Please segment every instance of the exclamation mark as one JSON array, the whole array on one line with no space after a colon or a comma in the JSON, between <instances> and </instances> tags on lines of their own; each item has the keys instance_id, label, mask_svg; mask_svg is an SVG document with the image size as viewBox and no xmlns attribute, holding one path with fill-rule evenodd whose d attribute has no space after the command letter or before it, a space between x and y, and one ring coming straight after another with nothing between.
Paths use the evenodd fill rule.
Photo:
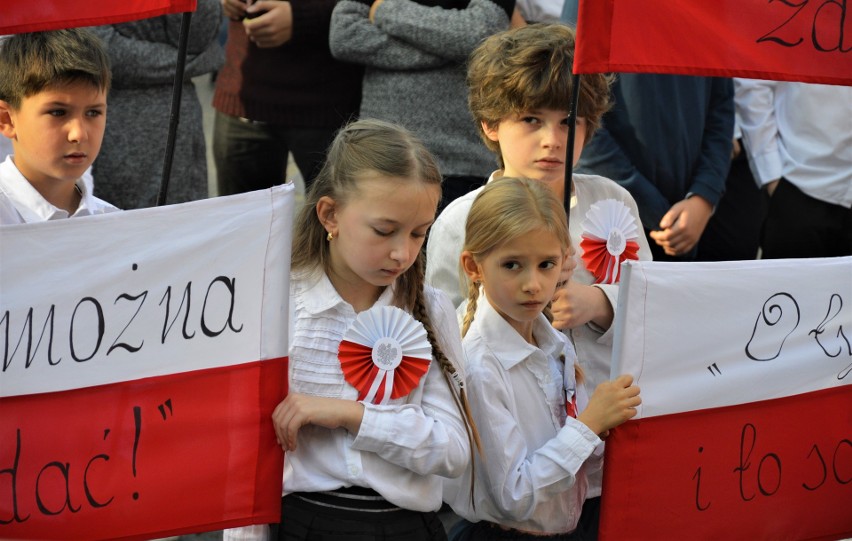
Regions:
<instances>
[{"instance_id":1,"label":"exclamation mark","mask_svg":"<svg viewBox=\"0 0 852 541\"><path fill-rule=\"evenodd\" d=\"M141 407L137 406L134 406L135 435L134 439L132 461L132 468L134 479L137 473L136 462L138 446L141 434ZM134 500L138 500L139 496L139 492L134 492L132 496Z\"/></svg>"}]
</instances>

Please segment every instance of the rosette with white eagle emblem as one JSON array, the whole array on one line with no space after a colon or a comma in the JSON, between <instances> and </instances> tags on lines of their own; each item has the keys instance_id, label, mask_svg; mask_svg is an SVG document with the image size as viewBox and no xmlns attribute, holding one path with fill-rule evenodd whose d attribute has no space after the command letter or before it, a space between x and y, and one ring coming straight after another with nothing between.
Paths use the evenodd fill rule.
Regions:
<instances>
[{"instance_id":1,"label":"rosette with white eagle emblem","mask_svg":"<svg viewBox=\"0 0 852 541\"><path fill-rule=\"evenodd\" d=\"M580 246L583 251L582 258L586 267L595 278L597 283L615 284L619 282L620 264L626 260L638 260L638 235L642 234L628 208L623 202L613 199L606 199L592 204L581 225L583 231Z\"/></svg>"},{"instance_id":2,"label":"rosette with white eagle emblem","mask_svg":"<svg viewBox=\"0 0 852 541\"><path fill-rule=\"evenodd\" d=\"M405 311L391 306L381 306L360 312L339 345L339 359L345 380L359 391L358 399L376 404L386 404L391 399L395 399L408 395L419 383L421 378L428 370L432 356L432 349L428 341L427 333L422 324Z\"/></svg>"}]
</instances>

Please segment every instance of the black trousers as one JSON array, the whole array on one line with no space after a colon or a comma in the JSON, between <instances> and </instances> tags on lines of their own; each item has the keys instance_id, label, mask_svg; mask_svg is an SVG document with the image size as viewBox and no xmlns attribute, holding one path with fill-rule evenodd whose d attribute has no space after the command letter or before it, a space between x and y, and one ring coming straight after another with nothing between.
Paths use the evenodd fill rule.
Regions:
<instances>
[{"instance_id":1,"label":"black trousers","mask_svg":"<svg viewBox=\"0 0 852 541\"><path fill-rule=\"evenodd\" d=\"M814 199L806 194L782 177L770 199L767 217L764 223L761 245L763 259L791 258L832 257L852 255L852 209Z\"/></svg>"},{"instance_id":2,"label":"black trousers","mask_svg":"<svg viewBox=\"0 0 852 541\"><path fill-rule=\"evenodd\" d=\"M214 121L213 150L217 173L217 184L219 195L229 195L263 189L285 182L288 158L291 153L302 176L307 190L321 168L328 148L334 137L337 128L288 128L277 125L253 122L217 112Z\"/></svg>"},{"instance_id":3,"label":"black trousers","mask_svg":"<svg viewBox=\"0 0 852 541\"><path fill-rule=\"evenodd\" d=\"M696 261L719 261L750 260L757 259L761 230L766 214L768 202L766 194L758 188L751 173L745 151L742 151L732 162L726 182L725 192L707 225L698 245Z\"/></svg>"}]
</instances>

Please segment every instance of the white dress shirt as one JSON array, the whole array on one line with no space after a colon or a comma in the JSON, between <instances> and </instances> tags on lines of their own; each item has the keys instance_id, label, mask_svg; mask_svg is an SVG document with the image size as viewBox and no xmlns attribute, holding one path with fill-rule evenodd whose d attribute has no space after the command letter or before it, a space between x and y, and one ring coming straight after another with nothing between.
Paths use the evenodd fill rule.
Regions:
<instances>
[{"instance_id":1,"label":"white dress shirt","mask_svg":"<svg viewBox=\"0 0 852 541\"><path fill-rule=\"evenodd\" d=\"M437 362L433 361L418 386L408 395L383 406L366 403L363 420L358 434L354 435L343 429L331 430L316 426L305 426L299 431L297 451L286 452L282 493L326 491L354 485L371 488L399 507L417 511L437 511L442 505L442 477L460 476L469 461L470 448L464 424ZM359 391L345 381L338 357L339 343L357 315L351 305L342 299L324 273L299 273L291 276L290 301L289 392L353 400L357 400ZM452 305L442 292L426 285L424 292L431 324L439 345L464 378L460 334ZM223 541L269 541L270 530L265 524L224 530ZM373 306L390 306L393 293L389 286Z\"/></svg>"},{"instance_id":2,"label":"white dress shirt","mask_svg":"<svg viewBox=\"0 0 852 541\"><path fill-rule=\"evenodd\" d=\"M562 13L564 0L517 0L516 5L527 22L560 22L560 18Z\"/></svg>"},{"instance_id":3,"label":"white dress shirt","mask_svg":"<svg viewBox=\"0 0 852 541\"><path fill-rule=\"evenodd\" d=\"M72 214L49 203L27 180L20 172L14 163L11 156L7 156L5 161L0 164L0 225L4 225L39 222L43 221L108 213L120 210L114 206L92 195L90 188L82 178L77 180L76 187L81 196L81 200L77 210Z\"/></svg>"},{"instance_id":4,"label":"white dress shirt","mask_svg":"<svg viewBox=\"0 0 852 541\"><path fill-rule=\"evenodd\" d=\"M300 430L297 450L286 453L283 493L326 491L354 485L371 488L399 507L417 511L437 511L442 504L440 476L453 477L461 474L469 460L470 448L463 420L437 362L433 361L418 386L407 396L392 400L386 405L365 404L364 417L357 435L342 429L331 430L316 426L305 426ZM357 315L352 306L342 299L324 273L292 276L290 298L291 315L289 392L353 400L358 400L358 390L345 381L338 357L339 343ZM425 297L434 332L445 355L455 363L462 358L460 335L452 305L442 292L426 286ZM374 305L383 306L391 304L392 289L388 287Z\"/></svg>"},{"instance_id":5,"label":"white dress shirt","mask_svg":"<svg viewBox=\"0 0 852 541\"><path fill-rule=\"evenodd\" d=\"M783 177L811 198L852 209L852 87L791 82L744 79L735 79L735 101L741 120L741 128L752 172L759 187Z\"/></svg>"},{"instance_id":6,"label":"white dress shirt","mask_svg":"<svg viewBox=\"0 0 852 541\"><path fill-rule=\"evenodd\" d=\"M460 306L464 300L461 283L459 260L464 242L466 220L474 199L482 189L480 188L452 201L440 214L430 230L427 246L426 282L446 292L456 307ZM569 231L574 249L576 266L572 280L585 285L595 284L595 277L586 268L582 258L583 252L580 244L584 230L582 224L592 205L603 200L612 199L622 202L628 209L638 228L637 241L639 245L638 259L647 261L653 258L642 228L636 203L628 191L610 179L593 175L573 174L574 193L570 204ZM570 330L570 335L586 378L586 388L591 392L601 383L610 379L613 333L612 327L605 330L591 323ZM618 294L618 284L596 284L607 297L615 314ZM600 471L590 475L588 497L599 497L601 490ZM499 172L494 172L488 181L499 177Z\"/></svg>"},{"instance_id":7,"label":"white dress shirt","mask_svg":"<svg viewBox=\"0 0 852 541\"><path fill-rule=\"evenodd\" d=\"M588 401L582 385L577 386L574 377L575 354L567 338L552 327L543 315L534 322L533 335L538 347L526 342L481 295L478 302L474 320L462 342L467 360L468 391L472 412L482 440L484 459L475 456L475 476L474 507L470 503L470 466L463 477L445 481L445 499L460 516L472 521L485 520L520 530L542 533L566 533L576 529L587 488L586 469L598 469L601 463L602 442L586 425L566 415L566 388L577 388L579 410L584 409Z\"/></svg>"}]
</instances>

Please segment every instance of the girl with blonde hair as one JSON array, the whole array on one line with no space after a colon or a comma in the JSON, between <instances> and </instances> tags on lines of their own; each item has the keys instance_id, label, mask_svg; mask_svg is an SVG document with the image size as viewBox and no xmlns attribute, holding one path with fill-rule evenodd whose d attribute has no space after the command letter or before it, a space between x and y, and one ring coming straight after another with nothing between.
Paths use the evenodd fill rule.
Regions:
<instances>
[{"instance_id":1,"label":"girl with blonde hair","mask_svg":"<svg viewBox=\"0 0 852 541\"><path fill-rule=\"evenodd\" d=\"M475 199L467 219L461 265L468 280L468 300L463 322L463 343L473 417L480 429L483 459L476 457L471 466L477 466L472 502L464 489L471 476L445 482L445 500L467 521L453 531L450 538L484 540L552 538L562 540L581 539L576 531L587 488L586 471L601 467L600 445L607 432L635 415L641 400L629 374L601 384L589 398L585 390L573 347L565 335L552 327L546 313L562 273L573 271L565 209L551 191L535 181L505 177L491 181Z\"/></svg>"}]
</instances>

